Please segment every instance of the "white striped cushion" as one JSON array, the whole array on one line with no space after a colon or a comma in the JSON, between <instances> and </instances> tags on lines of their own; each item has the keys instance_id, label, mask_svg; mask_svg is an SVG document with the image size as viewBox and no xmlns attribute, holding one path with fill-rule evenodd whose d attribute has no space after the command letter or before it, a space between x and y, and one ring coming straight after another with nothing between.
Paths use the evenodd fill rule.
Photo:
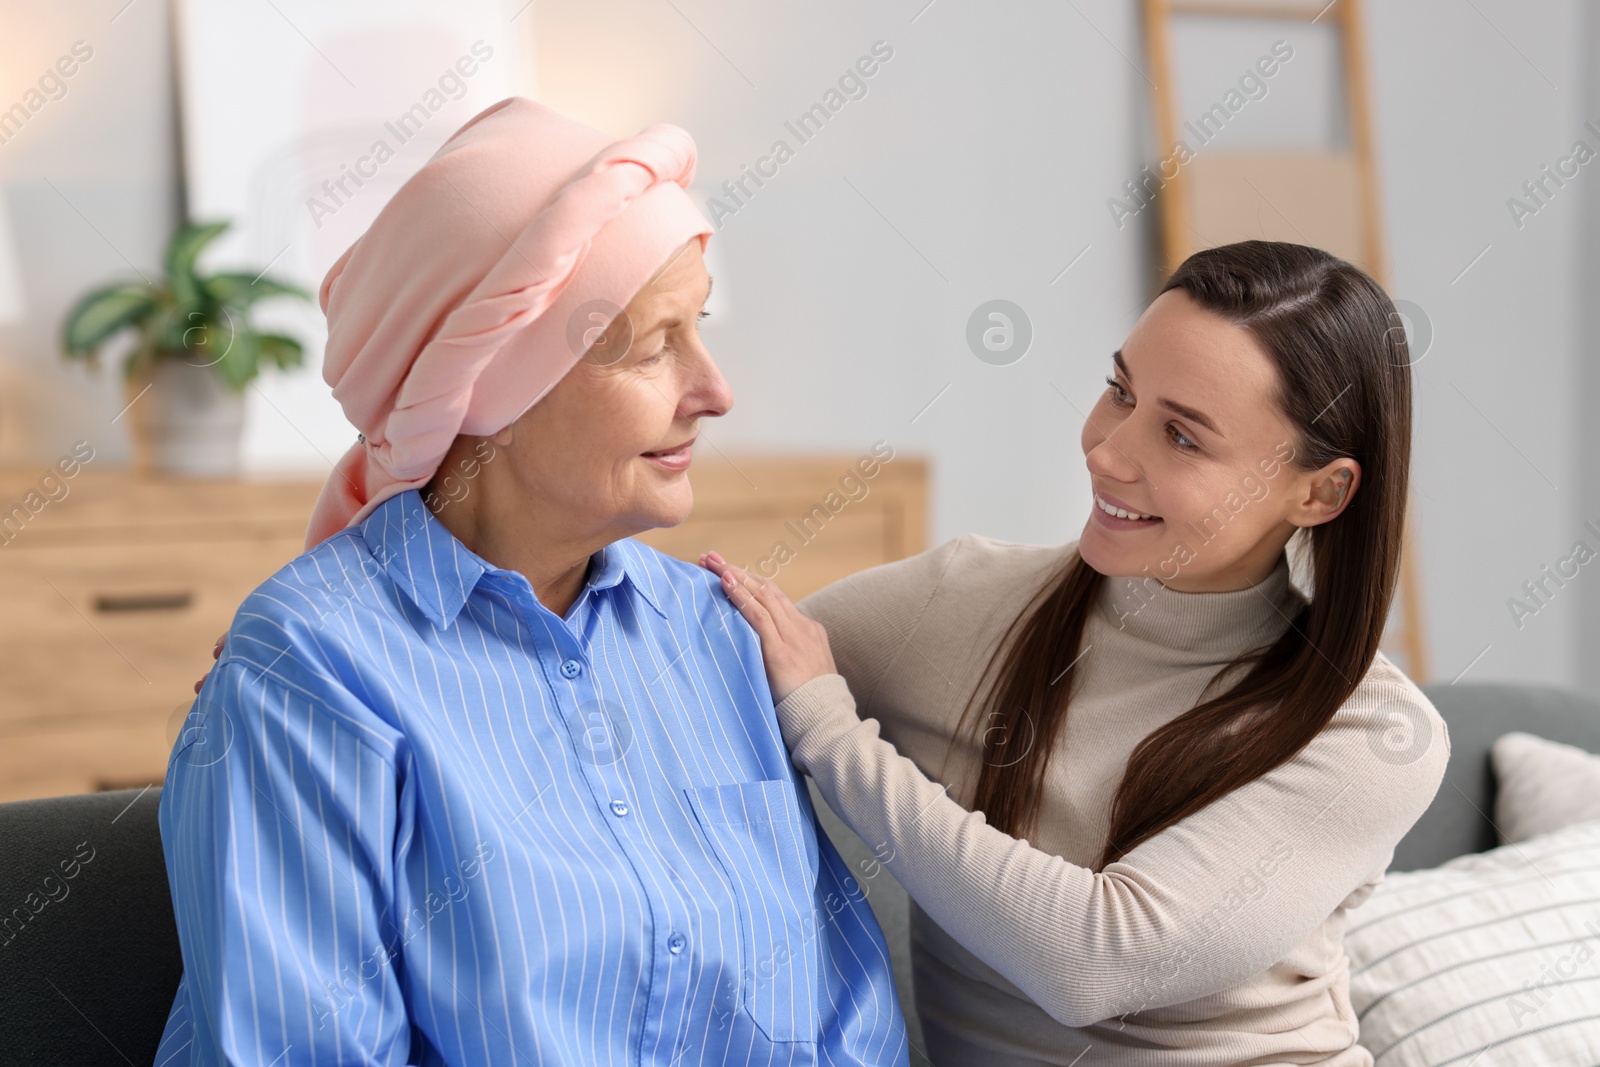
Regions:
<instances>
[{"instance_id":1,"label":"white striped cushion","mask_svg":"<svg viewBox=\"0 0 1600 1067\"><path fill-rule=\"evenodd\" d=\"M1486 852L1462 856L1435 869L1389 874L1365 902L1349 912L1344 945L1351 962L1350 995L1360 1023L1360 1043L1373 1053L1377 1067L1498 1067L1514 1064L1600 1067L1600 821L1589 821Z\"/></svg>"}]
</instances>

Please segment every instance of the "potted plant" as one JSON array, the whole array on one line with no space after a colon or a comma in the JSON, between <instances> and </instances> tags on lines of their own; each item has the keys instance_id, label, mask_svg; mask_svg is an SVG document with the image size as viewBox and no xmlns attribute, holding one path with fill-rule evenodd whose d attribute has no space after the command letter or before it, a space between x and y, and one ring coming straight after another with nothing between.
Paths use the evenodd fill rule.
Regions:
<instances>
[{"instance_id":1,"label":"potted plant","mask_svg":"<svg viewBox=\"0 0 1600 1067\"><path fill-rule=\"evenodd\" d=\"M273 297L312 298L306 290L253 272L198 273L197 260L203 249L230 225L225 221L183 224L170 240L165 255L165 278L158 284L131 281L107 285L83 296L67 316L63 330L63 352L67 359L81 359L97 369L102 348L127 330L135 331L136 342L123 362L124 395L133 428L136 468L180 476L211 477L237 473L244 409L243 391L268 364L285 370L303 364L303 345L289 336L253 330L248 319L256 302Z\"/></svg>"}]
</instances>

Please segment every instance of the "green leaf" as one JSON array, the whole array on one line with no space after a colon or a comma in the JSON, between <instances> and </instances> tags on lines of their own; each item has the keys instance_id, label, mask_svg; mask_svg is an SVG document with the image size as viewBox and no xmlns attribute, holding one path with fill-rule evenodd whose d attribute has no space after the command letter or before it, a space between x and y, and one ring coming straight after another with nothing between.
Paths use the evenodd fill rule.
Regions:
<instances>
[{"instance_id":1,"label":"green leaf","mask_svg":"<svg viewBox=\"0 0 1600 1067\"><path fill-rule=\"evenodd\" d=\"M156 346L162 351L182 355L191 362L200 363L216 358L213 353L226 347L226 336L231 332L226 319L215 305L195 303L165 309L155 340ZM224 339L219 343L215 340L220 336Z\"/></svg>"},{"instance_id":2,"label":"green leaf","mask_svg":"<svg viewBox=\"0 0 1600 1067\"><path fill-rule=\"evenodd\" d=\"M140 283L126 283L93 291L82 298L68 315L63 328L63 344L68 357L91 355L108 339L123 329L148 317L157 307L157 293L150 286Z\"/></svg>"},{"instance_id":3,"label":"green leaf","mask_svg":"<svg viewBox=\"0 0 1600 1067\"><path fill-rule=\"evenodd\" d=\"M166 252L166 273L176 301L180 304L194 303L203 298L195 271L196 262L202 250L231 224L227 220L208 223L187 222L173 235Z\"/></svg>"},{"instance_id":4,"label":"green leaf","mask_svg":"<svg viewBox=\"0 0 1600 1067\"><path fill-rule=\"evenodd\" d=\"M241 391L258 375L261 352L258 343L260 335L248 330L241 330L234 333L224 355L211 366L234 391Z\"/></svg>"},{"instance_id":5,"label":"green leaf","mask_svg":"<svg viewBox=\"0 0 1600 1067\"><path fill-rule=\"evenodd\" d=\"M270 360L280 369L288 369L303 365L303 346L295 339L279 334L264 333L256 335L262 363Z\"/></svg>"},{"instance_id":6,"label":"green leaf","mask_svg":"<svg viewBox=\"0 0 1600 1067\"><path fill-rule=\"evenodd\" d=\"M264 276L258 277L247 272L221 272L201 280L201 287L211 299L237 309L248 310L256 301L279 296L290 296L310 300L312 295L305 289Z\"/></svg>"},{"instance_id":7,"label":"green leaf","mask_svg":"<svg viewBox=\"0 0 1600 1067\"><path fill-rule=\"evenodd\" d=\"M242 391L268 362L282 370L304 365L304 351L299 341L287 335L255 332L249 325L250 310L257 301L280 296L314 301L315 293L275 278L238 271L221 272L202 278L197 271L198 259L207 245L230 226L229 221L185 222L172 237L166 249L166 280L158 286L130 283L105 286L82 297L63 323L62 342L68 357L82 357L95 366L101 345L124 328L137 327L139 341L122 363L126 377L147 377L162 359L179 359L196 366L212 368L231 389Z\"/></svg>"}]
</instances>

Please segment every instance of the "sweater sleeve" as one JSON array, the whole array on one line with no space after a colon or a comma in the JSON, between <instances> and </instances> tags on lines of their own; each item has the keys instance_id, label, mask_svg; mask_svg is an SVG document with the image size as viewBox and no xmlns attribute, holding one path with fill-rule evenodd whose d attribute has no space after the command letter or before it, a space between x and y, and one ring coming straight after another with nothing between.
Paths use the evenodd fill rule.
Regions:
<instances>
[{"instance_id":1,"label":"sweater sleeve","mask_svg":"<svg viewBox=\"0 0 1600 1067\"><path fill-rule=\"evenodd\" d=\"M876 688L894 660L907 646L916 649L912 636L951 563L970 534L913 556L869 568L817 590L795 604L802 614L824 625L839 675L845 679L856 696L863 714L869 714Z\"/></svg>"},{"instance_id":2,"label":"sweater sleeve","mask_svg":"<svg viewBox=\"0 0 1600 1067\"><path fill-rule=\"evenodd\" d=\"M812 776L826 800L876 852L897 880L939 926L1064 1025L1076 1027L1146 1009L1182 1003L1235 986L1286 956L1355 891L1387 869L1395 845L1427 808L1442 778L1450 747L1444 721L1423 694L1392 667L1373 671L1313 742L1291 760L1152 837L1096 873L989 826L983 813L967 811L880 736L877 720L860 718L844 676L819 675L788 695L777 709L795 763Z\"/></svg>"}]
</instances>

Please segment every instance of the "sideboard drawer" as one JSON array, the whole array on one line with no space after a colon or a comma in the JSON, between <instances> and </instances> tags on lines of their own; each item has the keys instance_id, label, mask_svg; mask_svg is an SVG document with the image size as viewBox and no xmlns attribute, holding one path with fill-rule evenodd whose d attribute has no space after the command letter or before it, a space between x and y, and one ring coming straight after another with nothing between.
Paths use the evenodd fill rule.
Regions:
<instances>
[{"instance_id":1,"label":"sideboard drawer","mask_svg":"<svg viewBox=\"0 0 1600 1067\"><path fill-rule=\"evenodd\" d=\"M211 668L211 649L250 591L303 551L304 530L322 479L174 481L88 466L70 481L70 493L15 519L0 541L0 681L0 801L157 783L193 698L193 682ZM793 599L863 569L924 550L927 465L917 457L899 457L874 465L852 456L723 456L697 456L690 474L696 504L689 520L677 527L645 531L638 539L690 562L709 549L776 580ZM22 500L39 475L31 470L0 470L0 501Z\"/></svg>"},{"instance_id":2,"label":"sideboard drawer","mask_svg":"<svg viewBox=\"0 0 1600 1067\"><path fill-rule=\"evenodd\" d=\"M777 514L754 514L699 518L675 527L658 529L639 535L637 539L675 558L696 562L703 552L717 550L727 561L776 582L791 600L797 600L845 575L897 558L885 550L896 541L900 516L880 506L865 506L839 514L815 532L788 525L787 517Z\"/></svg>"},{"instance_id":3,"label":"sideboard drawer","mask_svg":"<svg viewBox=\"0 0 1600 1067\"><path fill-rule=\"evenodd\" d=\"M192 695L192 682L209 668L214 638L227 629L239 604L248 593L303 549L299 537L246 540L29 548L26 552L0 553L0 600L9 608L0 621L0 737L12 726L43 720L59 725L74 720L120 720L130 713L170 709Z\"/></svg>"},{"instance_id":4,"label":"sideboard drawer","mask_svg":"<svg viewBox=\"0 0 1600 1067\"><path fill-rule=\"evenodd\" d=\"M690 518L679 526L648 530L635 538L667 554L691 562L713 548L730 562L774 581L794 601L860 570L920 553L926 549L927 463L918 457L897 457L888 462L866 463L869 457L740 456L735 461L714 453L703 458L697 455L689 473L696 500Z\"/></svg>"},{"instance_id":5,"label":"sideboard drawer","mask_svg":"<svg viewBox=\"0 0 1600 1067\"><path fill-rule=\"evenodd\" d=\"M41 724L38 728L22 732L0 731L0 802L131 787L136 788L162 781L174 740L184 726L190 701L175 702L173 708L149 713L131 712L120 721L92 724L82 721Z\"/></svg>"}]
</instances>

